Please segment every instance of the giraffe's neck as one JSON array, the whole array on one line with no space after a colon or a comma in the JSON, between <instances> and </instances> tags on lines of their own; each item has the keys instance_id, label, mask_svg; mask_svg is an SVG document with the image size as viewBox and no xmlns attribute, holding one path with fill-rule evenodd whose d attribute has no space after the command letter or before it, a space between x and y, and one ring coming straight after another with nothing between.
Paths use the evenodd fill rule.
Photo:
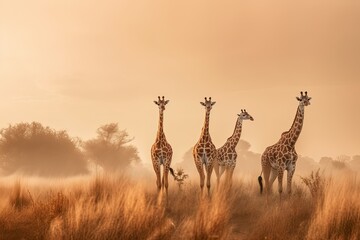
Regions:
<instances>
[{"instance_id":1,"label":"giraffe's neck","mask_svg":"<svg viewBox=\"0 0 360 240\"><path fill-rule=\"evenodd\" d=\"M232 135L232 136L227 140L235 146L232 147L236 147L236 146L238 143L241 135L242 129L242 123L243 119L238 118L237 122L236 123L234 131Z\"/></svg>"},{"instance_id":2,"label":"giraffe's neck","mask_svg":"<svg viewBox=\"0 0 360 240\"><path fill-rule=\"evenodd\" d=\"M300 104L297 109L297 112L292 125L289 131L288 131L290 142L294 146L301 132L304 120L304 105L302 104Z\"/></svg>"},{"instance_id":3,"label":"giraffe's neck","mask_svg":"<svg viewBox=\"0 0 360 240\"><path fill-rule=\"evenodd\" d=\"M163 111L160 110L159 113L159 120L158 129L157 136L157 140L165 139L165 135L163 129L163 120L164 116L163 115Z\"/></svg>"},{"instance_id":4,"label":"giraffe's neck","mask_svg":"<svg viewBox=\"0 0 360 240\"><path fill-rule=\"evenodd\" d=\"M204 125L202 129L201 138L202 139L206 141L210 140L209 129L209 125L210 111L207 110L205 116L205 120Z\"/></svg>"}]
</instances>

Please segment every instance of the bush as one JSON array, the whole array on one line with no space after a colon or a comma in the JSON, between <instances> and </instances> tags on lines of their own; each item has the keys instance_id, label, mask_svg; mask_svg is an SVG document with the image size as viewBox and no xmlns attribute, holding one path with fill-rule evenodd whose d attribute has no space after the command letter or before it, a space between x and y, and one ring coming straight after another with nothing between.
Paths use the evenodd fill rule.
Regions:
<instances>
[{"instance_id":1,"label":"bush","mask_svg":"<svg viewBox=\"0 0 360 240\"><path fill-rule=\"evenodd\" d=\"M38 174L44 176L62 176L88 173L86 162L79 147L79 141L69 136L66 131L56 131L49 127L45 127L36 121L31 123L21 123L5 128L0 131L0 167L5 173L10 174L19 171L25 174Z\"/></svg>"},{"instance_id":2,"label":"bush","mask_svg":"<svg viewBox=\"0 0 360 240\"><path fill-rule=\"evenodd\" d=\"M180 190L182 186L187 178L189 177L188 174L186 174L182 168L178 168L176 172L174 172L174 179L177 183ZM170 171L172 171L171 168Z\"/></svg>"},{"instance_id":3,"label":"bush","mask_svg":"<svg viewBox=\"0 0 360 240\"><path fill-rule=\"evenodd\" d=\"M302 182L308 187L312 196L316 201L321 200L323 199L325 186L325 180L324 176L320 175L319 171L321 170L319 168L316 172L312 171L309 177L301 177Z\"/></svg>"},{"instance_id":4,"label":"bush","mask_svg":"<svg viewBox=\"0 0 360 240\"><path fill-rule=\"evenodd\" d=\"M84 147L86 154L89 158L91 160L102 167L106 171L113 171L119 169L123 169L129 166L131 162L138 162L140 159L138 155L137 149L133 146L127 144L133 140L129 138L128 133L124 130L119 130L117 123L112 123L101 126L97 131L97 137L84 143Z\"/></svg>"}]
</instances>

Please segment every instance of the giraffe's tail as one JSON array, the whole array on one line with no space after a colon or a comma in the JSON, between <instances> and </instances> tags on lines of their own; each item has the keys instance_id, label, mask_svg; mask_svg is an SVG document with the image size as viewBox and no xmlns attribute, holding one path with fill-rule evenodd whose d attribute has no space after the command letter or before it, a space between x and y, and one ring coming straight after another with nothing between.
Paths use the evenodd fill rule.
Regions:
<instances>
[{"instance_id":1,"label":"giraffe's tail","mask_svg":"<svg viewBox=\"0 0 360 240\"><path fill-rule=\"evenodd\" d=\"M258 180L260 188L260 194L262 194L263 190L263 185L262 178L261 174L262 176L262 171L260 175L258 178Z\"/></svg>"},{"instance_id":2,"label":"giraffe's tail","mask_svg":"<svg viewBox=\"0 0 360 240\"><path fill-rule=\"evenodd\" d=\"M174 178L174 180L176 176L175 175L174 170L170 167L169 166L169 170L171 174Z\"/></svg>"}]
</instances>

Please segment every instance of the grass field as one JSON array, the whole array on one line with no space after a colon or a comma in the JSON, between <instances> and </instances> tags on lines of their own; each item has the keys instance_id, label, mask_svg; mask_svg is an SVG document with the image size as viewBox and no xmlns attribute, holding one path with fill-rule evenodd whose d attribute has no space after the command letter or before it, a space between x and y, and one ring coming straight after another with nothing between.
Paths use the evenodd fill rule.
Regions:
<instances>
[{"instance_id":1,"label":"grass field","mask_svg":"<svg viewBox=\"0 0 360 240\"><path fill-rule=\"evenodd\" d=\"M155 187L155 182L137 181L127 175L90 177L68 180L48 182L25 179L3 181L0 185L0 239L8 240L17 239L168 239L360 239L360 185L355 176L339 177L328 177L315 173L296 182L292 196L286 196L280 204L276 190L271 196L267 205L265 196L260 195L255 175L253 181L235 179L231 190L214 187L210 198L206 196L200 197L200 190L197 183L186 183L180 190L172 179L167 200L164 194L158 194Z\"/></svg>"}]
</instances>

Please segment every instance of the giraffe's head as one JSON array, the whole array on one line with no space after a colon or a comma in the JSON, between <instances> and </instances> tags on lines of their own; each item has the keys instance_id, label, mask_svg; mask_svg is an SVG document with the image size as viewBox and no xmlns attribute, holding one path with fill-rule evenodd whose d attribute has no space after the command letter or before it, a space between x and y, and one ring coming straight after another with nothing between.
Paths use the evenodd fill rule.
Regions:
<instances>
[{"instance_id":1,"label":"giraffe's head","mask_svg":"<svg viewBox=\"0 0 360 240\"><path fill-rule=\"evenodd\" d=\"M244 109L241 109L241 113L239 115L238 113L238 118L242 120L249 120L253 121L254 120L252 116Z\"/></svg>"},{"instance_id":2,"label":"giraffe's head","mask_svg":"<svg viewBox=\"0 0 360 240\"><path fill-rule=\"evenodd\" d=\"M164 96L163 95L161 99L159 95L158 97L158 101L154 101L155 104L159 106L159 110L162 111L166 110L165 109L165 105L169 102L169 100L165 100Z\"/></svg>"},{"instance_id":3,"label":"giraffe's head","mask_svg":"<svg viewBox=\"0 0 360 240\"><path fill-rule=\"evenodd\" d=\"M310 98L307 94L307 92L306 90L304 95L302 91L301 93L300 91L301 95L300 97L296 97L296 98L300 103L301 104L305 106L311 105L310 104L311 96Z\"/></svg>"},{"instance_id":4,"label":"giraffe's head","mask_svg":"<svg viewBox=\"0 0 360 240\"><path fill-rule=\"evenodd\" d=\"M200 104L204 106L206 110L206 111L210 111L212 108L212 106L217 102L212 101L210 96L208 101L207 97L205 97L205 102L200 102Z\"/></svg>"}]
</instances>

